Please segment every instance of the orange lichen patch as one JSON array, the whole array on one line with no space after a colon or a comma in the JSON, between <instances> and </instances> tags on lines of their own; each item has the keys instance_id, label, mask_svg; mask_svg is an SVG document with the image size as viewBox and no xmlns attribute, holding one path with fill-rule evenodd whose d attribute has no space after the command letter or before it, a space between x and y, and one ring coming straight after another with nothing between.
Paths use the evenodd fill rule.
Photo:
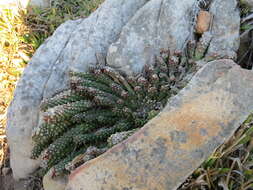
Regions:
<instances>
[{"instance_id":1,"label":"orange lichen patch","mask_svg":"<svg viewBox=\"0 0 253 190\"><path fill-rule=\"evenodd\" d=\"M221 132L222 128L221 124L223 125L227 125L229 121L226 121L227 116L230 115L230 120L232 117L228 111L226 106L229 101L229 95L224 91L220 91L219 93L215 92L211 92L207 94L204 94L195 99L193 99L187 103L182 105L180 109L173 112L173 113L164 111L159 117L154 119L151 123L156 126L160 126L160 131L155 130L157 127L150 127L150 134L155 137L159 133L160 136L169 140L168 145L176 142L172 142L173 135L172 131L176 130L178 133L183 132L185 137L179 135L175 135L174 139L180 141L180 137L186 139L181 139L182 143L178 142L179 148L190 151L204 144L211 137L215 137ZM222 95L223 96L228 98L225 100L221 99ZM170 136L170 138L167 137Z\"/></svg>"}]
</instances>

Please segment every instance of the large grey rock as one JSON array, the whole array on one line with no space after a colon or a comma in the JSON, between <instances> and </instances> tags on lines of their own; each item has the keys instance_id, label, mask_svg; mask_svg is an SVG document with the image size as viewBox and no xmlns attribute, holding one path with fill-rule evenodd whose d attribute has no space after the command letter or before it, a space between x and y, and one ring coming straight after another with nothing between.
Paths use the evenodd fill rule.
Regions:
<instances>
[{"instance_id":1,"label":"large grey rock","mask_svg":"<svg viewBox=\"0 0 253 190\"><path fill-rule=\"evenodd\" d=\"M124 71L129 74L140 72L145 64L152 64L155 56L159 54L161 49L169 49L172 51L177 50L181 51L190 35L191 27L192 23L190 22L192 18L190 16L196 2L196 0L152 0L143 6L123 29L118 40L110 46L107 58L107 64Z\"/></svg>"},{"instance_id":2,"label":"large grey rock","mask_svg":"<svg viewBox=\"0 0 253 190\"><path fill-rule=\"evenodd\" d=\"M147 190L176 190L196 168L205 160L209 157L211 153L233 135L242 122L246 119L253 109L253 74L251 71L242 69L231 60L220 60L210 62L201 69L187 86L177 95L170 99L166 107L159 115L149 122L141 129L125 141L117 145L99 157L88 162L74 171L69 178L69 183L66 190L79 190L83 189L96 190L112 190L116 189Z\"/></svg>"},{"instance_id":3,"label":"large grey rock","mask_svg":"<svg viewBox=\"0 0 253 190\"><path fill-rule=\"evenodd\" d=\"M11 166L13 170L13 174L15 179L25 178L31 172L38 167L40 162L29 159L33 145L31 137L32 131L39 123L39 105L42 99L50 96L58 91L67 87L68 74L69 68L85 71L88 64L95 64L97 61L97 57L105 57L109 45L116 40L122 28L135 13L138 9L144 5L148 0L107 0L99 9L86 19L74 21L69 21L59 27L51 37L39 48L26 69L21 79L18 83L13 100L8 111L7 132L7 136L10 147L11 155Z\"/></svg>"},{"instance_id":4,"label":"large grey rock","mask_svg":"<svg viewBox=\"0 0 253 190\"><path fill-rule=\"evenodd\" d=\"M225 58L231 58L236 59L237 55L236 53L239 47L240 41L240 33L239 35L240 27L240 15L239 10L237 4L237 0L213 0L213 4L212 2L210 9L210 12L213 16L213 20L211 28L211 32L213 36L212 40L209 47L207 54L207 56L215 56Z\"/></svg>"}]
</instances>

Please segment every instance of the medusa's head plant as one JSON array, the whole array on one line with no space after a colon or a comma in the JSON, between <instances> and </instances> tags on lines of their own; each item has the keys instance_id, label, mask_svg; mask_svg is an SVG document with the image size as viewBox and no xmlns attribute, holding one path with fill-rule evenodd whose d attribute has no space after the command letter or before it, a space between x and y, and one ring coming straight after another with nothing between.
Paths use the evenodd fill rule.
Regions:
<instances>
[{"instance_id":1,"label":"medusa's head plant","mask_svg":"<svg viewBox=\"0 0 253 190\"><path fill-rule=\"evenodd\" d=\"M166 58L158 57L154 65L148 65L144 67L142 72L133 76L128 76L108 66L98 66L91 68L86 73L74 72L70 72L70 89L57 94L51 98L43 100L40 107L43 114L43 121L39 127L35 129L33 136L35 144L32 153L32 159L42 158L42 162L41 166L45 172L53 167L54 176L67 172L68 164L70 162L79 155L90 153L90 159L102 153L109 147L108 138L115 133L136 129L141 127L160 112L166 104L169 97L176 94L179 90L185 86L188 80L186 76L194 71L194 66L189 64L179 51L170 55ZM96 147L92 152L90 147Z\"/></svg>"}]
</instances>

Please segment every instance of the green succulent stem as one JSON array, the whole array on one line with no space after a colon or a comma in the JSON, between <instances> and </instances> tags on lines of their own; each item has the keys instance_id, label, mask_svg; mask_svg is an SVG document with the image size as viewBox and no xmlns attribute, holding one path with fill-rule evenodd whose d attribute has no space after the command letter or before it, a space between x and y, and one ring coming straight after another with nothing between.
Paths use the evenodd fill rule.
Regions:
<instances>
[{"instance_id":1,"label":"green succulent stem","mask_svg":"<svg viewBox=\"0 0 253 190\"><path fill-rule=\"evenodd\" d=\"M143 68L143 72L137 75L128 76L115 69L108 66L96 66L91 68L86 72L70 72L70 89L61 92L48 99L42 101L41 108L43 120L40 126L36 128L32 137L35 143L32 153L31 158L35 159L41 158L43 171L48 170L53 167L54 175L59 175L66 172L66 165L74 159L79 154L83 153L87 147L94 146L107 149L109 146L107 139L113 134L140 128L159 113L163 109L167 102L168 98L176 93L187 83L186 76L188 72L192 72L187 60L181 53L173 53L167 58L157 57L155 65L148 65ZM87 158L91 159L94 155Z\"/></svg>"}]
</instances>

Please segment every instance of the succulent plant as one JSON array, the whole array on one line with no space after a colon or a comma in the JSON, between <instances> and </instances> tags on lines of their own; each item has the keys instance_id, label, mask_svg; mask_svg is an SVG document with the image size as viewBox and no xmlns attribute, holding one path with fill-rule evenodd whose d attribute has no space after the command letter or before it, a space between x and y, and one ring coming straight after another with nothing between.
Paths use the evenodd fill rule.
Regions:
<instances>
[{"instance_id":1,"label":"succulent plant","mask_svg":"<svg viewBox=\"0 0 253 190\"><path fill-rule=\"evenodd\" d=\"M94 146L99 149L103 149L109 146L107 140L110 136L116 133L136 129L141 127L160 112L166 104L169 97L176 94L179 90L185 86L188 80L186 75L194 71L193 65L189 65L187 59L183 56L181 52L175 52L166 58L158 57L154 65L148 65L144 67L143 72L134 76L127 76L123 73L108 66L99 65L91 68L86 73L78 72L70 72L70 89L59 93L51 98L43 100L40 107L43 114L43 120L40 126L35 129L32 137L35 143L31 158L36 159L40 157L42 161L41 167L46 171L53 167L54 171L54 176L66 172L66 166L70 162L77 156L86 152L89 147Z\"/></svg>"}]
</instances>

